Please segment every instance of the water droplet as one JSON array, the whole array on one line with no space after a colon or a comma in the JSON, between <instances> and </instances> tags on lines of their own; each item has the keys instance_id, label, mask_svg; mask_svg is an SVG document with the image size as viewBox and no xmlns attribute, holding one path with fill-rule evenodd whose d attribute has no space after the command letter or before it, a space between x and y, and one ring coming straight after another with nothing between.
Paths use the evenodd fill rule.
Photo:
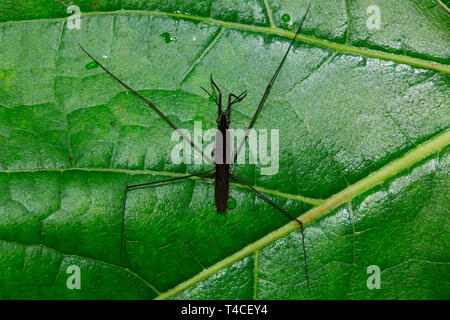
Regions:
<instances>
[{"instance_id":1,"label":"water droplet","mask_svg":"<svg viewBox=\"0 0 450 320\"><path fill-rule=\"evenodd\" d=\"M170 37L169 33L165 32L164 32L160 34L160 37L164 38L165 42L168 43L170 42Z\"/></svg>"},{"instance_id":2,"label":"water droplet","mask_svg":"<svg viewBox=\"0 0 450 320\"><path fill-rule=\"evenodd\" d=\"M108 57L109 56L103 55L102 58L107 59Z\"/></svg>"},{"instance_id":3,"label":"water droplet","mask_svg":"<svg viewBox=\"0 0 450 320\"><path fill-rule=\"evenodd\" d=\"M159 35L164 39L166 43L173 42L177 42L177 38L175 37L171 37L169 33L168 32L164 32Z\"/></svg>"},{"instance_id":4,"label":"water droplet","mask_svg":"<svg viewBox=\"0 0 450 320\"><path fill-rule=\"evenodd\" d=\"M228 204L227 208L231 210L234 210L232 209L236 208L237 204L236 200L232 197L229 197Z\"/></svg>"},{"instance_id":5,"label":"water droplet","mask_svg":"<svg viewBox=\"0 0 450 320\"><path fill-rule=\"evenodd\" d=\"M289 14L283 14L282 17L283 22L287 22L286 23L290 21L291 18Z\"/></svg>"},{"instance_id":6,"label":"water droplet","mask_svg":"<svg viewBox=\"0 0 450 320\"><path fill-rule=\"evenodd\" d=\"M99 65L95 62L93 61L91 62L86 65L86 69L90 70L91 69L99 67L97 66Z\"/></svg>"}]
</instances>

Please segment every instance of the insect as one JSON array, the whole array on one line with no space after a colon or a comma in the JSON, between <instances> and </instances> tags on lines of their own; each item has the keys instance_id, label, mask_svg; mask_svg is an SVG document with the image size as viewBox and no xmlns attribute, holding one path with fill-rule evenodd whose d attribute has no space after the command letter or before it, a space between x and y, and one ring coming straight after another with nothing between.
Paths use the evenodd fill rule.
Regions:
<instances>
[{"instance_id":1,"label":"insect","mask_svg":"<svg viewBox=\"0 0 450 320\"><path fill-rule=\"evenodd\" d=\"M224 112L222 108L222 92L211 74L210 79L213 89L217 91L215 97L210 94L208 90L202 88L215 102L218 107L217 130L215 144L215 160L213 160L187 136L156 106L149 100L122 81L104 66L80 45L81 50L85 53L107 73L124 87L146 103L154 110L204 157L205 159L214 164L214 170L207 171L169 179L145 183L126 186L123 207L120 255L121 259L124 246L125 220L125 213L128 193L133 190L157 184L180 180L197 176L215 175L215 203L218 213L223 213L226 211L229 197L229 190L230 176L241 183L247 186L261 198L300 225L302 237L302 244L304 256L304 265L308 290L310 290L303 225L303 223L291 214L260 192L231 170L232 165L236 160L240 151L246 140L250 130L253 126L260 111L295 41L301 30L311 5L309 5L293 38L286 52L268 84L248 127L242 140L238 146L236 152L233 157L228 143L227 134L230 123L231 108L233 104L242 101L248 93L245 91L238 95L231 93L228 95L227 106Z\"/></svg>"}]
</instances>

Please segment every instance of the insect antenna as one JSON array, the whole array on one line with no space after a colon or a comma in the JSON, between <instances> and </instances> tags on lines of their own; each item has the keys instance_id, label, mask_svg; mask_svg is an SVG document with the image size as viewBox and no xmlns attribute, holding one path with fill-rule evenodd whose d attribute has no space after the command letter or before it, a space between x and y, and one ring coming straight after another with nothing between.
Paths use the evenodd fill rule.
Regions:
<instances>
[{"instance_id":1,"label":"insect antenna","mask_svg":"<svg viewBox=\"0 0 450 320\"><path fill-rule=\"evenodd\" d=\"M201 89L203 89L214 102L218 105L219 105L219 104L216 98L206 89L202 86L201 85Z\"/></svg>"},{"instance_id":2,"label":"insect antenna","mask_svg":"<svg viewBox=\"0 0 450 320\"><path fill-rule=\"evenodd\" d=\"M215 163L208 155L204 154L203 150L199 147L187 136L157 107L153 103L138 92L125 83L116 76L104 66L79 44L82 51L87 55L96 63L107 73L124 87L149 105L153 109L168 123L176 130L178 134L188 141L197 151L199 151L202 156L211 163Z\"/></svg>"},{"instance_id":3,"label":"insect antenna","mask_svg":"<svg viewBox=\"0 0 450 320\"><path fill-rule=\"evenodd\" d=\"M213 79L212 73L210 73L210 79L211 83L219 93L218 102L217 101L218 109L218 110L219 115L222 111L222 93L220 89L216 83Z\"/></svg>"}]
</instances>

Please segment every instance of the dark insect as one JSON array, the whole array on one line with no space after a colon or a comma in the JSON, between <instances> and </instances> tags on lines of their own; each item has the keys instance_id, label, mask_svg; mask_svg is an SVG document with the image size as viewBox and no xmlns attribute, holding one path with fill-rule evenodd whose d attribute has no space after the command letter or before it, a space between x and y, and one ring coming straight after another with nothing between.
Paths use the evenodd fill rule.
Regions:
<instances>
[{"instance_id":1,"label":"dark insect","mask_svg":"<svg viewBox=\"0 0 450 320\"><path fill-rule=\"evenodd\" d=\"M310 286L307 266L306 251L304 239L304 232L302 222L278 205L265 195L261 193L239 176L231 171L231 164L235 162L240 151L245 142L252 127L287 57L302 27L310 8L309 5L301 21L300 25L285 54L268 84L256 110L242 140L238 146L235 154L233 160L231 160L232 151L228 146L227 131L229 129L231 106L235 103L243 100L247 94L246 90L239 95L231 93L228 96L227 107L225 111L222 110L222 93L220 89L213 79L212 73L210 77L211 84L218 94L216 97L210 94L206 89L202 88L216 103L218 107L217 130L215 145L215 161L213 160L187 136L162 112L149 100L122 81L106 68L80 45L81 49L96 63L105 71L129 91L145 102L153 109L187 141L206 159L215 166L214 170L168 179L146 183L126 186L122 218L120 257L122 260L122 253L124 246L124 233L125 213L127 197L129 191L157 184L180 180L196 176L215 175L215 203L218 213L222 213L226 211L229 197L229 189L230 175L239 182L244 184L253 191L261 198L299 224L301 229L305 271L308 288L310 291ZM221 139L217 139L220 135Z\"/></svg>"}]
</instances>

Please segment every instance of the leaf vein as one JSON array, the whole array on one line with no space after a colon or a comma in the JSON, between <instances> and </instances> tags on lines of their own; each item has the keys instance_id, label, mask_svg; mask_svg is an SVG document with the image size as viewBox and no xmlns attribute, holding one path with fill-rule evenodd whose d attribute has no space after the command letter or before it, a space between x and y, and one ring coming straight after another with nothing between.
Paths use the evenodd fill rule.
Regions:
<instances>
[{"instance_id":1,"label":"leaf vein","mask_svg":"<svg viewBox=\"0 0 450 320\"><path fill-rule=\"evenodd\" d=\"M360 47L355 47L326 40L300 34L296 39L306 42L329 48L336 51L359 54L359 55L406 64L416 67L438 71L444 73L450 73L450 65L441 64L432 60L428 60L377 50ZM271 34L287 37L292 39L295 35L294 32L278 28L255 26L232 22L228 22L215 19L202 17L179 13L170 13L153 11L137 10L119 10L115 11L96 12L86 13L82 13L81 16L96 16L107 15L128 14L135 14L155 16L173 17L188 20L205 22L219 25L225 28L232 28L262 33ZM64 21L68 18L56 18L25 20L0 22L0 26L7 25L24 23L47 22Z\"/></svg>"},{"instance_id":2,"label":"leaf vein","mask_svg":"<svg viewBox=\"0 0 450 320\"><path fill-rule=\"evenodd\" d=\"M301 215L298 219L305 225L323 216L328 213L333 209L372 188L384 182L389 178L413 165L428 156L441 150L450 143L450 130L449 130L420 145L405 155L393 161L384 167L327 199L323 204L312 209ZM214 274L253 253L300 228L295 220L272 232L251 244L247 246L182 283L156 298L158 300L168 299L174 296Z\"/></svg>"}]
</instances>

